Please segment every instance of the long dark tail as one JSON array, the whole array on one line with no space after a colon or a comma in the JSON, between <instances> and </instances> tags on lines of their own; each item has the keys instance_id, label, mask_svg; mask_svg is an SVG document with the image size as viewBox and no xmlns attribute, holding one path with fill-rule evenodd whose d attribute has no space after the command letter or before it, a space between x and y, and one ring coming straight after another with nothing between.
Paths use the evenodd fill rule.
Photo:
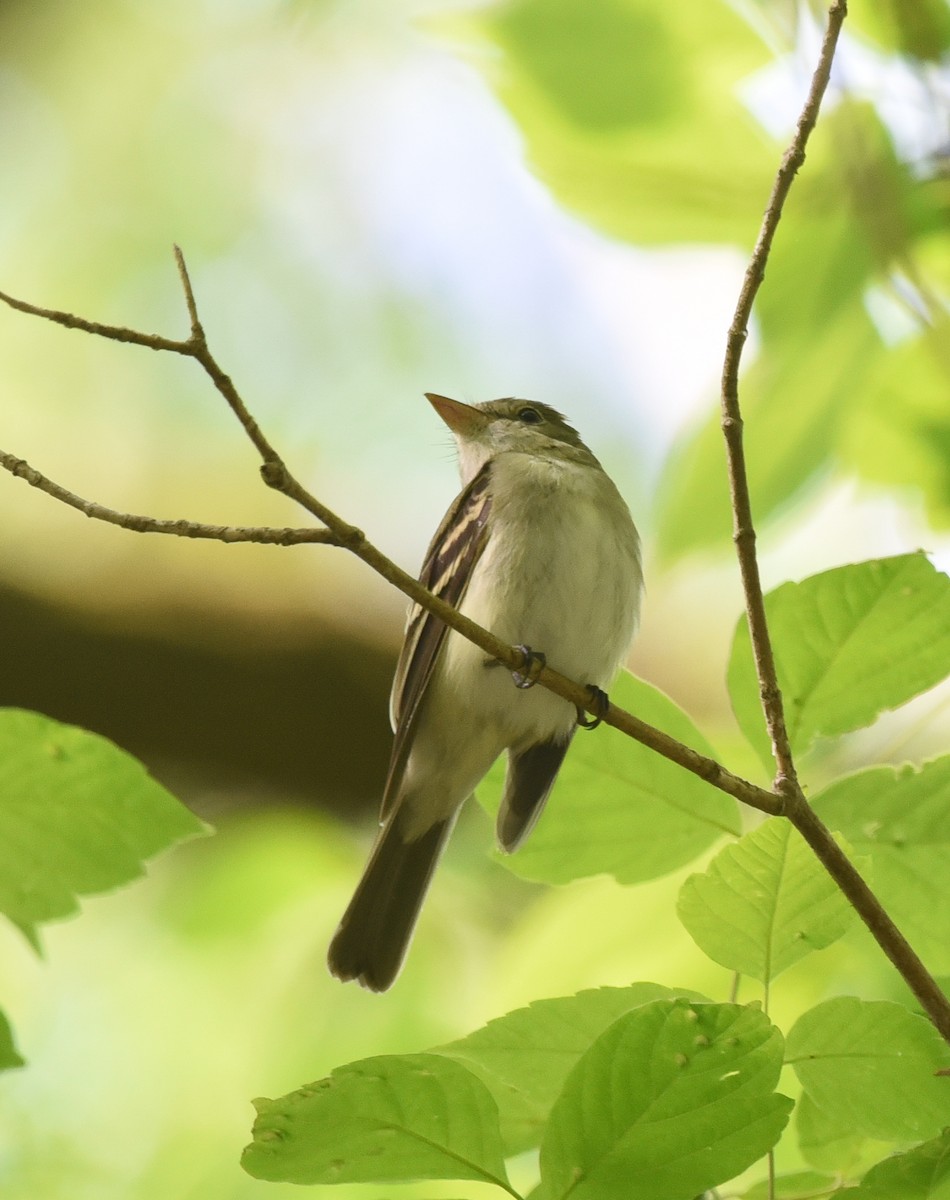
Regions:
<instances>
[{"instance_id":1,"label":"long dark tail","mask_svg":"<svg viewBox=\"0 0 950 1200\"><path fill-rule=\"evenodd\" d=\"M357 980L363 987L376 992L385 991L392 985L402 965L433 872L454 823L454 817L436 823L415 841L404 841L396 814L381 830L361 879L330 945L327 962L331 973L342 981Z\"/></svg>"}]
</instances>

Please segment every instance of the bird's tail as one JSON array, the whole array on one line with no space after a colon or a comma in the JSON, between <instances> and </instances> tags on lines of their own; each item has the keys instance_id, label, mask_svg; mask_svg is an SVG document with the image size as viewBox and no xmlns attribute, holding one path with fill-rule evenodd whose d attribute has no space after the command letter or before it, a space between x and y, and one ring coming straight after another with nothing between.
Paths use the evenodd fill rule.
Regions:
<instances>
[{"instance_id":1,"label":"bird's tail","mask_svg":"<svg viewBox=\"0 0 950 1200\"><path fill-rule=\"evenodd\" d=\"M327 962L331 973L342 981L355 980L370 991L383 992L392 985L402 965L432 874L454 824L454 816L433 825L414 841L404 840L396 813L381 829L362 877L330 945Z\"/></svg>"}]
</instances>

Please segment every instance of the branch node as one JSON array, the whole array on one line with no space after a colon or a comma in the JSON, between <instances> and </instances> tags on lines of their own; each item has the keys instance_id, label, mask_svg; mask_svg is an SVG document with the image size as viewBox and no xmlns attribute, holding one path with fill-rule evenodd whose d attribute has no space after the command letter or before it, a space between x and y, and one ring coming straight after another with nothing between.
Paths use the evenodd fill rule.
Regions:
<instances>
[{"instance_id":1,"label":"branch node","mask_svg":"<svg viewBox=\"0 0 950 1200\"><path fill-rule=\"evenodd\" d=\"M269 459L262 464L260 471L263 482L269 487L279 491L287 487L288 478L285 464L279 459Z\"/></svg>"}]
</instances>

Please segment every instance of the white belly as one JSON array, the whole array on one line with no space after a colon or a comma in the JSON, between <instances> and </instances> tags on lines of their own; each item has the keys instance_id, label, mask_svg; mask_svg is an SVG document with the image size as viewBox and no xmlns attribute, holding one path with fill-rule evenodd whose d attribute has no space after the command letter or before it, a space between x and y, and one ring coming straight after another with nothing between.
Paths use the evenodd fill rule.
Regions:
<instances>
[{"instance_id":1,"label":"white belly","mask_svg":"<svg viewBox=\"0 0 950 1200\"><path fill-rule=\"evenodd\" d=\"M637 533L624 507L624 520L605 521L604 504L618 498L613 484L601 472L511 454L501 456L493 466L492 533L461 610L508 643L526 645L545 654L548 665L574 680L607 688L628 650L637 624L642 581ZM498 724L506 745L567 732L576 718L573 707L542 688L518 691L504 667L486 667L484 653L453 633L445 646L444 670L479 718Z\"/></svg>"}]
</instances>

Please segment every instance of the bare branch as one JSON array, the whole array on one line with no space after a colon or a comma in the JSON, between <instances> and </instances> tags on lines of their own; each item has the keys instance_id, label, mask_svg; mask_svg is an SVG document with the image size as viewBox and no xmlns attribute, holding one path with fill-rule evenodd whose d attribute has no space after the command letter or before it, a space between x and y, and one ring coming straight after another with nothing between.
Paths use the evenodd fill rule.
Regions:
<instances>
[{"instance_id":1,"label":"bare branch","mask_svg":"<svg viewBox=\"0 0 950 1200\"><path fill-rule=\"evenodd\" d=\"M743 443L743 426L738 395L738 372L752 306L765 275L765 268L786 199L797 172L804 161L807 142L817 120L821 102L828 83L839 34L847 11L846 0L834 0L829 10L828 22L819 58L793 140L783 157L745 276L728 336L721 383L722 426L726 445L733 513L734 537L744 590L749 627L761 698L777 768L776 791L785 796L798 787L768 627L755 548L756 536L753 522Z\"/></svg>"},{"instance_id":2,"label":"bare branch","mask_svg":"<svg viewBox=\"0 0 950 1200\"><path fill-rule=\"evenodd\" d=\"M111 340L143 346L153 350L189 355L189 342L176 341L159 335L145 333L123 327L108 325L87 320L70 313L40 307L18 299L0 290L0 300L15 310L53 322L67 328L75 329Z\"/></svg>"},{"instance_id":3,"label":"bare branch","mask_svg":"<svg viewBox=\"0 0 950 1200\"><path fill-rule=\"evenodd\" d=\"M163 520L130 513L123 513L83 498L51 480L22 459L0 449L0 466L18 478L89 517L136 532L149 532L188 538L214 540L230 543L242 542L277 545L318 544L342 545L335 535L327 529L226 526L205 524L186 520Z\"/></svg>"},{"instance_id":4,"label":"bare branch","mask_svg":"<svg viewBox=\"0 0 950 1200\"><path fill-rule=\"evenodd\" d=\"M781 812L791 821L851 903L893 965L897 968L945 1040L950 1042L950 1004L930 973L810 806L797 780L768 627L755 547L756 541L743 445L743 425L738 395L738 372L753 303L763 281L769 253L793 179L805 159L806 144L815 125L829 78L839 35L847 10L846 0L833 0L818 62L794 135L780 166L744 280L728 337L722 377L721 406L733 508L734 538L743 584L751 639L763 708L777 769L773 792L780 798Z\"/></svg>"},{"instance_id":5,"label":"bare branch","mask_svg":"<svg viewBox=\"0 0 950 1200\"><path fill-rule=\"evenodd\" d=\"M950 1004L870 890L807 803L795 775L768 632L755 552L755 538L743 452L741 415L738 402L738 368L748 320L789 187L800 164L826 86L838 33L846 10L845 0L834 0L819 64L794 140L781 165L729 334L722 383L723 427L727 445L737 547L762 697L779 771L772 792L760 788L611 703L604 721L716 787L764 813L788 816L849 899L946 1040L950 1041ZM21 311L94 334L195 358L230 407L262 458L263 482L294 500L325 524L326 530L230 530L231 534L256 533L265 536L222 540L271 540L271 533L305 541L327 540L350 550L410 598L513 671L523 668L522 651L503 642L436 596L375 548L360 530L350 525L301 486L258 426L228 375L221 369L208 348L184 259L176 246L175 253L191 324L189 340L177 341L86 321L68 314L38 308L0 293L0 300ZM77 497L47 480L21 460L6 455L5 468L87 514L131 529L180 534L184 527L197 531L183 536L218 536L222 528L177 522L161 522L114 512ZM536 681L583 711L596 712L587 688L545 666Z\"/></svg>"}]
</instances>

